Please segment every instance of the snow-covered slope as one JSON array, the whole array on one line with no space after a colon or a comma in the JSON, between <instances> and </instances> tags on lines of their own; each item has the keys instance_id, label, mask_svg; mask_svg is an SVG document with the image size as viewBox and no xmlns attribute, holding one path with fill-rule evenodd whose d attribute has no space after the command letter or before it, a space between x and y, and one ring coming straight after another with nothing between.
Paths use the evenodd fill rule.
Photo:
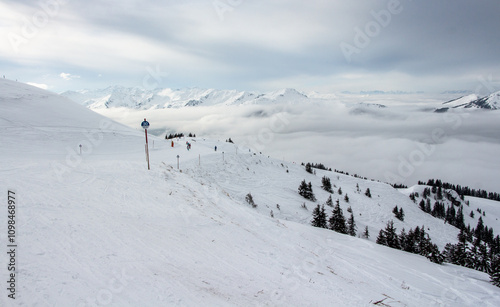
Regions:
<instances>
[{"instance_id":1,"label":"snow-covered slope","mask_svg":"<svg viewBox=\"0 0 500 307\"><path fill-rule=\"evenodd\" d=\"M469 95L463 96L459 98L451 100L442 104L445 106L451 108L464 107L469 104L473 101L477 100L479 97L475 94L471 94Z\"/></svg>"},{"instance_id":2,"label":"snow-covered slope","mask_svg":"<svg viewBox=\"0 0 500 307\"><path fill-rule=\"evenodd\" d=\"M476 109L480 109L495 110L500 109L500 91L499 91L484 97L479 97L474 94L472 94L465 96L443 103L441 108L436 109L436 112L446 112L449 108Z\"/></svg>"},{"instance_id":3,"label":"snow-covered slope","mask_svg":"<svg viewBox=\"0 0 500 307\"><path fill-rule=\"evenodd\" d=\"M123 107L132 109L171 108L187 107L191 106L230 105L265 104L290 103L294 103L307 101L307 96L293 89L285 89L268 93L261 93L230 90L200 89L199 88L181 89L159 89L149 90L138 88L127 88L120 86L113 86L105 89L74 91L68 91L60 94L68 98L92 109L97 109Z\"/></svg>"},{"instance_id":4,"label":"snow-covered slope","mask_svg":"<svg viewBox=\"0 0 500 307\"><path fill-rule=\"evenodd\" d=\"M0 298L0 306L86 306L101 305L124 306L346 306L367 306L376 303L392 306L469 305L496 306L500 305L500 291L489 283L487 274L452 265L435 265L423 257L376 245L373 241L378 231L392 216L392 208L396 205L405 209L405 221L396 223L396 228L426 225L434 242L441 246L447 241L456 239L456 229L422 213L407 196L385 184L319 170L316 175L305 172L302 166L274 159L222 141L194 138L166 141L150 135L151 171L147 170L144 152L144 131L124 127L54 94L8 80L0 80L0 185L5 194L10 190L16 193L17 256L15 305L5 292ZM305 200L296 193L302 178L311 181L319 203L325 202L328 194L320 189L321 177L326 175L351 198L348 205L335 191L333 198L340 198L342 208L352 207L359 231L368 225L371 239L356 238L309 226L312 208L317 204ZM253 208L243 200L247 193L252 193L258 208ZM7 211L0 215L0 225L7 226ZM0 241L6 246L7 230L0 232ZM6 281L8 272L5 266L0 272L1 279ZM0 261L7 264L7 253L1 252ZM370 187L372 198L365 197L363 191ZM191 151L186 150L185 141L192 143ZM363 192L355 192L357 183Z\"/></svg>"},{"instance_id":5,"label":"snow-covered slope","mask_svg":"<svg viewBox=\"0 0 500 307\"><path fill-rule=\"evenodd\" d=\"M490 109L495 110L500 109L500 91L499 91L473 101L470 103L470 107L473 107L485 109Z\"/></svg>"}]
</instances>

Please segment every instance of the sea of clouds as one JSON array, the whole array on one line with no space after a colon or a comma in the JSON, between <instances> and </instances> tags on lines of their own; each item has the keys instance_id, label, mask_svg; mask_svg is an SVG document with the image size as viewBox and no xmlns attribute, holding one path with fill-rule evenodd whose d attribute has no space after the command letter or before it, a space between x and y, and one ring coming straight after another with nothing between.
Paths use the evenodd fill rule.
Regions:
<instances>
[{"instance_id":1,"label":"sea of clouds","mask_svg":"<svg viewBox=\"0 0 500 307\"><path fill-rule=\"evenodd\" d=\"M162 137L166 134L175 132L194 133L199 137L215 138L223 141L230 138L237 144L272 157L297 163L306 162L322 163L331 168L386 182L413 185L419 180L438 178L449 182L492 191L500 192L500 133L500 111L472 110L457 109L444 113L431 112L438 105L430 103L424 99L411 97L376 97L358 97L352 100L341 99L319 100L304 104L287 104L192 107L171 109L133 110L120 108L95 110L100 113L134 128L140 129L139 123L146 117L151 124L150 132ZM382 107L374 103L380 103L388 107Z\"/></svg>"}]
</instances>

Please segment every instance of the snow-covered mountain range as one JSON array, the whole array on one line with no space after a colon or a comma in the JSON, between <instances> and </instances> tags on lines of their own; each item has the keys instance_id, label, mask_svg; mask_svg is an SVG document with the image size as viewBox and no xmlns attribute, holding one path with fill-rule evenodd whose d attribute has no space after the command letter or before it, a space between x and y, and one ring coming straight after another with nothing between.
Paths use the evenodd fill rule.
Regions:
<instances>
[{"instance_id":1,"label":"snow-covered mountain range","mask_svg":"<svg viewBox=\"0 0 500 307\"><path fill-rule=\"evenodd\" d=\"M264 104L295 103L302 103L308 101L308 96L293 89L285 89L268 93L263 93L229 90L201 89L197 88L183 89L163 89L147 90L139 88L128 88L120 86L112 86L105 89L97 90L68 91L60 94L92 109L112 108L121 107L136 109L152 109L175 108L194 106L233 105Z\"/></svg>"},{"instance_id":2,"label":"snow-covered mountain range","mask_svg":"<svg viewBox=\"0 0 500 307\"><path fill-rule=\"evenodd\" d=\"M424 225L427 232L441 250L447 242L456 243L458 229L422 211L408 196L423 193L424 186L415 186L400 191L384 183L324 170L308 173L301 165L272 158L239 145L201 137L170 140L149 136L150 172L146 168L144 132L126 127L99 115L63 97L20 83L0 79L0 185L5 191L15 192L18 254L13 258L16 262L15 281L16 303L29 306L85 306L89 305L144 306L366 306L371 305L404 306L500 306L500 291L490 283L488 274L450 264L437 265L421 256L375 244L378 232L392 219L398 231ZM338 201L345 213L350 206L360 234L367 227L370 238L354 237L311 226L312 210L317 204L323 204L329 196ZM500 212L497 202L467 196L461 205L474 212L481 210L485 223L498 233ZM307 200L298 194L297 188L302 180L310 181L318 201ZM321 188L323 176L329 177L335 190L332 195ZM475 227L481 214L465 215L465 223ZM393 209L396 205L405 211L404 221L394 219ZM6 290L0 298L1 306L12 306ZM10 280L9 272L5 266L0 272L2 280ZM7 226L7 212L0 214L0 224ZM245 200L250 192L257 206L253 207ZM1 263L9 263L8 254L4 252L0 257ZM2 231L0 240L6 247L7 231ZM364 194L365 189L371 189L371 198ZM186 142L193 146L187 151Z\"/></svg>"},{"instance_id":3,"label":"snow-covered mountain range","mask_svg":"<svg viewBox=\"0 0 500 307\"><path fill-rule=\"evenodd\" d=\"M242 105L268 105L291 104L324 103L343 103L355 109L368 106L385 107L383 103L364 103L362 99L371 96L380 96L364 92L360 94L345 93L337 95L335 94L303 93L291 88L265 93L231 90L202 89L198 88L178 89L160 89L148 90L141 88L133 88L118 86L111 86L104 89L91 90L69 91L60 94L91 109L126 108L140 110L175 108L198 106L212 106L221 105L225 106ZM443 112L451 108L476 108L494 110L500 108L500 91L485 97L480 97L475 94L459 97L438 105L435 110ZM359 97L357 101L352 102L345 97Z\"/></svg>"}]
</instances>

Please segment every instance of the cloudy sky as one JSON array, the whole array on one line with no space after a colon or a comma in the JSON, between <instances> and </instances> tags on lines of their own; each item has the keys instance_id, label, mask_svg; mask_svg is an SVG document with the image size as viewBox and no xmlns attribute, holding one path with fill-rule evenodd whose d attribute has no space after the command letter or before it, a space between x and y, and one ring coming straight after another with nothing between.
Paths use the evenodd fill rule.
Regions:
<instances>
[{"instance_id":1,"label":"cloudy sky","mask_svg":"<svg viewBox=\"0 0 500 307\"><path fill-rule=\"evenodd\" d=\"M7 0L0 3L0 75L45 87L56 92L87 88L102 88L112 85L134 86L147 88L162 87L180 88L191 87L266 91L289 87L304 91L332 92L373 90L442 92L452 90L488 91L500 88L500 64L498 52L500 48L499 0L422 0L365 0L351 1L329 0L175 0L119 0L97 1L55 0L17 1Z\"/></svg>"}]
</instances>

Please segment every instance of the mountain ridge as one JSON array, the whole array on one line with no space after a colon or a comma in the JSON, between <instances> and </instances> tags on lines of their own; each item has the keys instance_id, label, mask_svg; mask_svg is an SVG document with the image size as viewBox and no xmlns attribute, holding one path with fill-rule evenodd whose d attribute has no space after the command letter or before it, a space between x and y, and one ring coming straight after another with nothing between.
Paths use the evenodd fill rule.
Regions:
<instances>
[{"instance_id":1,"label":"mountain ridge","mask_svg":"<svg viewBox=\"0 0 500 307\"><path fill-rule=\"evenodd\" d=\"M198 106L225 105L274 104L286 102L287 103L295 103L307 101L310 98L305 94L290 88L283 89L266 93L261 93L249 91L204 89L197 88L177 89L164 88L160 89L149 90L138 88L129 88L121 86L111 86L104 89L93 90L67 91L60 94L91 109L98 109L119 107L123 107L135 109L153 109L174 108Z\"/></svg>"}]
</instances>

